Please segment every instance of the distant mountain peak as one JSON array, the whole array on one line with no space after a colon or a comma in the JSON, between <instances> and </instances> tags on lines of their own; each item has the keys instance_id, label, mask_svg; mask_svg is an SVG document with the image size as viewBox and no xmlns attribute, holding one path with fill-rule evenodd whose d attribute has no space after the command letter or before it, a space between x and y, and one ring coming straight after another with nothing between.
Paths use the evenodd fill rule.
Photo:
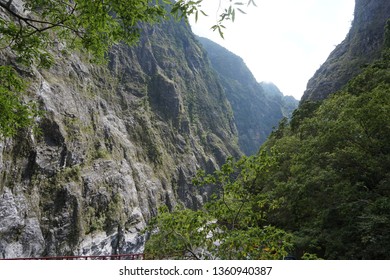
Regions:
<instances>
[{"instance_id":1,"label":"distant mountain peak","mask_svg":"<svg viewBox=\"0 0 390 280\"><path fill-rule=\"evenodd\" d=\"M220 77L223 86L227 97L232 107L238 132L238 140L241 150L248 155L256 153L261 145L283 117L289 117L298 104L297 100L289 98L285 99L282 93L275 84L266 82L258 83L249 69L244 62L243 59L225 48L206 38L197 37L206 50L209 58L213 67Z\"/></svg>"}]
</instances>

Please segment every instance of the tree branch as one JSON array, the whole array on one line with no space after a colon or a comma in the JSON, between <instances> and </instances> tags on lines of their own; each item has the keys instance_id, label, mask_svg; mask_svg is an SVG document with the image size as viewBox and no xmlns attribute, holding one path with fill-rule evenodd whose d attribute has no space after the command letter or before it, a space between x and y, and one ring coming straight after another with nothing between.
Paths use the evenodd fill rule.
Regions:
<instances>
[{"instance_id":1,"label":"tree branch","mask_svg":"<svg viewBox=\"0 0 390 280\"><path fill-rule=\"evenodd\" d=\"M52 22L30 18L25 17L13 11L10 7L10 5L13 0L9 0L6 4L0 2L0 7L4 8L6 11L18 20L20 26L22 26L21 21L22 21L27 25L36 30L26 35L30 36L38 32L40 33L55 27L62 27L70 30L76 33L77 34L79 34L79 31L74 29L69 26L65 25L65 22L69 19L67 18L57 22ZM72 9L69 14L69 16L73 15L75 13L77 6L77 2L74 7L69 5ZM48 26L41 28L40 28L33 24L34 23L48 25Z\"/></svg>"},{"instance_id":2,"label":"tree branch","mask_svg":"<svg viewBox=\"0 0 390 280\"><path fill-rule=\"evenodd\" d=\"M241 205L240 206L240 207L235 216L232 223L232 229L236 228L235 227L236 221L237 220L240 213L244 205L247 201L245 200L243 200Z\"/></svg>"}]
</instances>

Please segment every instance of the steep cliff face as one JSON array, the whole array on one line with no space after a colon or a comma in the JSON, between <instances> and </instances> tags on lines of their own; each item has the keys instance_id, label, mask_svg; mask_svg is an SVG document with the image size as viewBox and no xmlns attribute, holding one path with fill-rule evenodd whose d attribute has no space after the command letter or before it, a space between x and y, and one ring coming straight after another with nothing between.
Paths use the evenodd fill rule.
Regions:
<instances>
[{"instance_id":1,"label":"steep cliff face","mask_svg":"<svg viewBox=\"0 0 390 280\"><path fill-rule=\"evenodd\" d=\"M242 59L219 45L205 38L198 38L206 49L212 65L219 75L228 99L232 106L239 137L239 145L242 151L248 155L255 154L261 145L283 117L289 117L294 109L297 107L298 103L293 97L285 97L274 84L266 83L258 83Z\"/></svg>"},{"instance_id":2,"label":"steep cliff face","mask_svg":"<svg viewBox=\"0 0 390 280\"><path fill-rule=\"evenodd\" d=\"M137 252L141 251L144 237L139 234L159 205L165 204L172 207L180 201L190 207L197 207L207 193L207 189L199 190L192 186L191 177L199 167L212 171L230 155L237 157L241 154L237 145L237 134L232 112L223 90L207 59L204 51L185 24L169 22L153 27L146 27L139 46L131 48L121 46L115 47L110 54L108 66L90 65L82 55L68 52L61 43L53 53L57 64L49 70L19 69L30 83L28 98L39 102L44 114L37 122L41 132L23 131L15 138L0 140L0 258L20 257L105 254ZM12 54L2 52L0 58L3 64L13 63Z\"/></svg>"},{"instance_id":3,"label":"steep cliff face","mask_svg":"<svg viewBox=\"0 0 390 280\"><path fill-rule=\"evenodd\" d=\"M387 19L390 18L390 1L386 0L355 0L354 19L350 30L344 41L335 48L326 61L316 72L314 76L309 81L306 90L301 100L321 100L325 98L330 94L339 90L353 77L362 71L363 67L379 57L383 46L384 34L384 29Z\"/></svg>"}]
</instances>

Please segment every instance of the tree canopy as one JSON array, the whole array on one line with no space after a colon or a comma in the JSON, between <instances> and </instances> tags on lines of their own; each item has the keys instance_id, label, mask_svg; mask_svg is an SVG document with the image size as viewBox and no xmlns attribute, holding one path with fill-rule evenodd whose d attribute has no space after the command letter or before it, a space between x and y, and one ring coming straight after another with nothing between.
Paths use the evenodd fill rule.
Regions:
<instances>
[{"instance_id":1,"label":"tree canopy","mask_svg":"<svg viewBox=\"0 0 390 280\"><path fill-rule=\"evenodd\" d=\"M160 210L158 215L151 222L148 229L151 236L146 245L145 252L148 258L211 259L281 259L286 256L291 248L291 235L280 229L268 224L267 219L268 209L278 208L278 201L268 198L269 193L264 193L255 188L260 177L268 177L271 158L265 155L261 157L243 157L240 161L236 162L230 159L222 167L220 171L207 175L200 171L194 181L196 185L213 184L216 188L217 192L212 195L211 200L200 210L195 211L188 209L176 209L170 213L165 206ZM250 170L246 167L251 165L254 169Z\"/></svg>"}]
</instances>

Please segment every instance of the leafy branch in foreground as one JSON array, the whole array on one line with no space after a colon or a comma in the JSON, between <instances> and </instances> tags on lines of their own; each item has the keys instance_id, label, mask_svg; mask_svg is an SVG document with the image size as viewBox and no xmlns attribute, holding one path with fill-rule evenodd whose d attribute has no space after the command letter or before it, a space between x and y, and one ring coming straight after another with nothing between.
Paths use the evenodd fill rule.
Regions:
<instances>
[{"instance_id":1,"label":"leafy branch in foreground","mask_svg":"<svg viewBox=\"0 0 390 280\"><path fill-rule=\"evenodd\" d=\"M267 177L267 171L272 163L264 153L262 157L243 158L237 162L230 160L218 171L210 175L204 175L201 171L195 180L197 184L213 184L217 187L217 191L210 200L201 210L195 211L187 209L176 209L170 212L166 208L160 209L159 214L152 220L147 231L151 234L146 244L145 253L149 258L168 259L174 258L185 259L280 259L287 255L291 247L292 235L267 223L267 212L271 209L278 207L278 201L274 201L269 194L265 195L254 188L255 184ZM256 165L255 169L250 168Z\"/></svg>"},{"instance_id":2,"label":"leafy branch in foreground","mask_svg":"<svg viewBox=\"0 0 390 280\"><path fill-rule=\"evenodd\" d=\"M165 16L165 9L156 3L151 3L147 0L138 0L134 1L120 0L101 1L87 0L66 0L62 1L54 0L31 0L24 3L23 10L16 8L11 0L6 3L0 0L0 6L8 17L3 17L0 21L0 33L3 43L3 48L8 47L15 51L22 62L29 64L36 62L45 65L49 63L47 48L59 41L66 41L68 46L81 48L92 53L95 59L102 59L112 45L122 41L129 44L133 44L139 39L139 22L155 23Z\"/></svg>"},{"instance_id":3,"label":"leafy branch in foreground","mask_svg":"<svg viewBox=\"0 0 390 280\"><path fill-rule=\"evenodd\" d=\"M236 2L230 1L230 3L223 11L219 16L217 21L216 24L210 28L214 31L218 31L219 35L224 39L224 35L223 30L226 28L223 22L230 21L234 22L236 17L237 12L241 13L242 14L246 14L246 13L243 8L243 6L250 6L252 5L256 7L256 4L254 0L249 0L246 2L242 2L238 1ZM220 7L221 5L222 0L220 1Z\"/></svg>"}]
</instances>

